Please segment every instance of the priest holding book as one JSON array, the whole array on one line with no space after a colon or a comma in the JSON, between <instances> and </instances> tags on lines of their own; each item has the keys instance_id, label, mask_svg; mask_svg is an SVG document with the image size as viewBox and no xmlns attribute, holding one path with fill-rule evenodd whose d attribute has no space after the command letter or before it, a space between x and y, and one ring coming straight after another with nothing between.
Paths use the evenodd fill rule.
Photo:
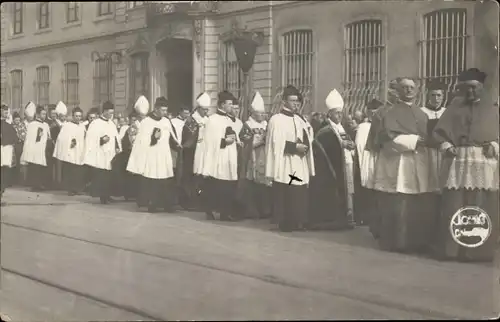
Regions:
<instances>
[{"instance_id":1,"label":"priest holding book","mask_svg":"<svg viewBox=\"0 0 500 322\"><path fill-rule=\"evenodd\" d=\"M92 182L91 184L92 196L100 198L101 204L107 204L111 201L112 185L112 161L117 153L121 152L121 143L118 139L118 132L116 127L112 120L114 112L114 106L111 102L107 101L102 106L103 111L100 117L91 122L88 128L85 140L84 164L88 165L91 169Z\"/></svg>"},{"instance_id":2,"label":"priest holding book","mask_svg":"<svg viewBox=\"0 0 500 322\"><path fill-rule=\"evenodd\" d=\"M171 150L172 146L178 144L173 137L173 128L167 116L168 110L166 99L155 101L154 111L148 114L140 123L127 166L127 171L140 176L139 193L137 200L138 207L147 207L149 213L153 213L161 209L167 212L173 212L173 195L175 191L175 185L173 165ZM137 111L143 113L149 111L149 104L144 97Z\"/></svg>"},{"instance_id":3,"label":"priest holding book","mask_svg":"<svg viewBox=\"0 0 500 322\"><path fill-rule=\"evenodd\" d=\"M84 174L85 174L83 165L85 148L85 127L82 123L83 117L83 112L78 106L72 110L72 121L64 123L57 138L53 155L55 159L62 163L63 182L63 186L70 196L74 196L82 191L84 187Z\"/></svg>"},{"instance_id":4,"label":"priest holding book","mask_svg":"<svg viewBox=\"0 0 500 322\"><path fill-rule=\"evenodd\" d=\"M273 199L273 210L274 222L278 225L278 229L285 232L305 229L307 224L307 216L309 209L309 186L310 179L315 173L313 154L311 150L310 140L306 121L298 114L300 105L300 93L293 85L288 85L284 91L281 111L270 118L266 138L266 177L272 181Z\"/></svg>"}]
</instances>

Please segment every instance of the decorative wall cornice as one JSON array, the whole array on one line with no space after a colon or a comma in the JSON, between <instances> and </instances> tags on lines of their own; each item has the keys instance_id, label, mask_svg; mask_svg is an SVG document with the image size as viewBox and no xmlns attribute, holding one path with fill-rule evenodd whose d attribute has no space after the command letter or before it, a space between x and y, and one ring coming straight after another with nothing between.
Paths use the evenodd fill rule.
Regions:
<instances>
[{"instance_id":1,"label":"decorative wall cornice","mask_svg":"<svg viewBox=\"0 0 500 322\"><path fill-rule=\"evenodd\" d=\"M257 29L253 30L249 30L246 25L242 26L240 22L237 18L233 18L231 22L231 29L227 32L222 34L219 38L223 41L232 41L236 39L244 39L253 41L258 46L262 45L264 38L264 32L260 31Z\"/></svg>"}]
</instances>

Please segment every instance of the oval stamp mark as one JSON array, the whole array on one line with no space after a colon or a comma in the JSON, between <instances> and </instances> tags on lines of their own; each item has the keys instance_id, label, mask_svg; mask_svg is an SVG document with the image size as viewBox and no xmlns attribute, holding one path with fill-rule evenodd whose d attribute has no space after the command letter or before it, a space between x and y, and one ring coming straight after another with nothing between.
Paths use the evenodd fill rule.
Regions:
<instances>
[{"instance_id":1,"label":"oval stamp mark","mask_svg":"<svg viewBox=\"0 0 500 322\"><path fill-rule=\"evenodd\" d=\"M472 206L467 206L459 209L452 217L449 224L449 230L454 241L461 246L469 248L476 248L481 246L486 243L492 232L492 222L490 216L485 211L478 207Z\"/></svg>"}]
</instances>

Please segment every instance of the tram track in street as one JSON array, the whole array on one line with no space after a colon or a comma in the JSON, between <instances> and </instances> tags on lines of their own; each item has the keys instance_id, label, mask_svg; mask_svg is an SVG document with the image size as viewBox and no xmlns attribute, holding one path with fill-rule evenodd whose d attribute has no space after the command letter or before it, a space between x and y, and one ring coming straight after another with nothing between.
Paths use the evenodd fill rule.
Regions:
<instances>
[{"instance_id":1,"label":"tram track in street","mask_svg":"<svg viewBox=\"0 0 500 322\"><path fill-rule=\"evenodd\" d=\"M446 313L406 304L382 299L377 299L372 296L367 296L346 291L338 291L326 290L290 281L271 275L261 275L251 274L185 259L151 253L135 249L117 246L96 241L79 238L7 222L3 221L2 224L6 227L14 228L71 240L79 242L112 249L150 257L166 261L171 261L210 270L234 275L249 278L263 282L290 288L305 290L354 301L389 309L414 313L426 317L434 319L456 319L457 317ZM155 320L162 319L141 310L132 307L124 306L118 303L104 299L100 299L90 294L86 294L65 287L49 281L45 281L35 276L31 276L2 264L4 271L14 274L51 286L100 302L113 307Z\"/></svg>"},{"instance_id":2,"label":"tram track in street","mask_svg":"<svg viewBox=\"0 0 500 322\"><path fill-rule=\"evenodd\" d=\"M24 273L14 269L6 267L3 264L1 268L2 271L43 285L61 291L99 303L103 304L109 307L113 308L139 316L144 318L147 320L160 321L167 320L163 317L159 317L152 314L148 313L143 310L127 305L122 304L99 297L73 289L64 286L32 275Z\"/></svg>"}]
</instances>

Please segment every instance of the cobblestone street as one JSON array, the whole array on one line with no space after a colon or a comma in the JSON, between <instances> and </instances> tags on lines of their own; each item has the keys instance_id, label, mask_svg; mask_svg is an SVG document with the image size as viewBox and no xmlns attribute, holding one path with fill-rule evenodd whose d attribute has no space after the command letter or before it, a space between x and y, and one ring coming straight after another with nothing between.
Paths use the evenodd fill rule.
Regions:
<instances>
[{"instance_id":1,"label":"cobblestone street","mask_svg":"<svg viewBox=\"0 0 500 322\"><path fill-rule=\"evenodd\" d=\"M349 232L301 232L286 234L271 231L267 222L249 221L234 223L207 222L201 213L151 214L137 212L134 204L122 202L103 207L88 197L70 197L55 194L36 194L19 190L9 190L5 196L6 206L2 208L2 262L3 270L1 311L13 320L164 320L337 319L403 319L482 318L496 316L494 304L499 297L494 292L494 266L483 264L444 263L428 259L379 251L365 228L359 228Z\"/></svg>"}]
</instances>

